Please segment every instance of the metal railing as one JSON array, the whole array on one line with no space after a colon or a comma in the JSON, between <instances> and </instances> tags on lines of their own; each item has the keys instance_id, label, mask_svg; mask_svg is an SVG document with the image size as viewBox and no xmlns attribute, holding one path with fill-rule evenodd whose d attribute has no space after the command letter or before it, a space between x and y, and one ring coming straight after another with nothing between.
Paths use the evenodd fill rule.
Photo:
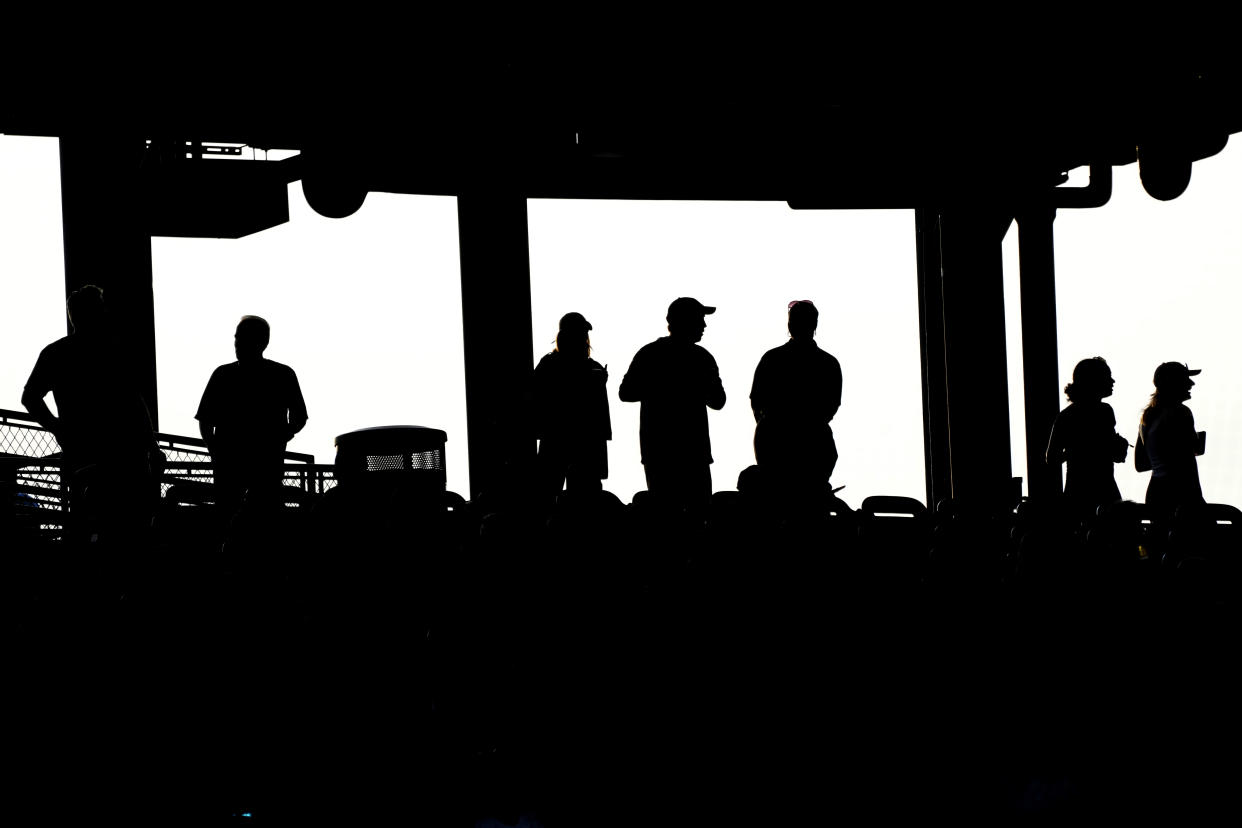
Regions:
<instances>
[{"instance_id":1,"label":"metal railing","mask_svg":"<svg viewBox=\"0 0 1242 828\"><path fill-rule=\"evenodd\" d=\"M35 533L45 539L57 539L63 531L67 500L62 472L61 448L55 437L27 413L0 409L0 520L11 522L18 532ZM157 444L165 458L161 481L161 497L170 502L212 502L214 474L210 454L204 441L197 438L157 433ZM334 465L315 464L313 455L287 451L284 455L284 485L292 491L286 501L293 505L307 505L336 485Z\"/></svg>"}]
</instances>

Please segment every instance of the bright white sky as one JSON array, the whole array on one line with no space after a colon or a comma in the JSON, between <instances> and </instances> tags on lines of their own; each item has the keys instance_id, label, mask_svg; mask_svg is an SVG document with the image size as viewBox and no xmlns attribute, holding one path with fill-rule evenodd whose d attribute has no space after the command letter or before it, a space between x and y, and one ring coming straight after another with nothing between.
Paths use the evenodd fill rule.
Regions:
<instances>
[{"instance_id":1,"label":"bright white sky","mask_svg":"<svg viewBox=\"0 0 1242 828\"><path fill-rule=\"evenodd\" d=\"M801 212L773 203L531 201L529 205L535 360L551 348L560 315L575 309L592 321L595 357L609 368L614 431L607 487L627 502L644 485L637 443L637 405L617 401L616 389L636 349L666 332L664 314L671 299L688 294L716 307L702 344L716 356L729 399L723 411L710 413L716 489L734 488L738 473L752 462L753 421L747 400L754 367L764 351L785 341L785 309L789 299L813 299L821 310L819 344L840 358L844 374L843 406L834 423L841 455L834 482L853 506L875 492L925 498L913 215L911 211ZM451 198L372 193L358 214L343 220L323 219L308 208L297 184L290 187L290 223L241 240L153 239L161 431L196 436L193 413L213 367L232 358L232 330L243 313L265 316L274 330L267 356L296 368L307 400L311 421L289 447L330 464L337 433L395 423L445 429L449 488L468 495L456 204ZM1242 473L1234 471L1242 404L1234 313L1242 267L1241 153L1231 144L1221 155L1197 163L1188 193L1173 202L1156 202L1140 188L1135 165L1115 169L1114 197L1103 209L1060 212L1056 225L1061 384L1081 357L1104 355L1118 380L1112 402L1122 434L1132 439L1156 363L1175 359L1205 369L1190 405L1210 437L1200 466L1209 500L1242 504ZM58 149L55 139L0 136L0 408L20 409L20 390L40 348L64 333ZM1014 474L1024 476L1015 228L1005 242ZM1116 473L1123 496L1141 501L1147 479L1125 464ZM527 345L496 341L496 349Z\"/></svg>"}]
</instances>

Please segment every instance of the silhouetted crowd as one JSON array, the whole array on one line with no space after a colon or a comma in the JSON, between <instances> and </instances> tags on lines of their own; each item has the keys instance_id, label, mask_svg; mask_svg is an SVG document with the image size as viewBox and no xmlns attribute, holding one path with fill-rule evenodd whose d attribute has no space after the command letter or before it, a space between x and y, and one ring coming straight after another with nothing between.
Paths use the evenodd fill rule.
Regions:
<instances>
[{"instance_id":1,"label":"silhouetted crowd","mask_svg":"<svg viewBox=\"0 0 1242 828\"><path fill-rule=\"evenodd\" d=\"M117 368L97 289L83 289L68 301L74 332L42 352L22 402L61 443L73 510L87 513L65 555L31 565L13 616L29 681L16 741L27 755L22 778L41 804L71 788L83 799L59 808L129 812L152 789L173 794L206 821L229 821L219 803L253 804L274 823L382 821L397 808L419 824L597 824L750 822L775 824L869 813L879 819L1182 815L1220 803L1225 767L1198 762L1238 683L1224 652L1237 622L1239 511L1204 501L1195 464L1205 445L1185 404L1198 371L1165 362L1138 430L1135 465L1153 472L1146 504L1122 501L1112 474L1131 446L1116 431L1110 369L1100 358L1079 362L1048 443L1048 463L1066 463L1065 497L998 513L949 499L930 508L912 498L871 496L855 510L836 497L830 481L838 456L831 423L841 404L841 364L814 342L819 312L808 299L788 304L789 341L761 356L751 389L756 461L729 491L713 490L707 414L727 401L715 360L700 343L713 308L683 296L668 307L668 334L637 351L618 388L619 400L641 404L640 441L647 488L626 504L605 489L611 428L606 368L591 358L590 324L580 312L561 317L555 348L533 370L529 402L538 450L535 468L472 500L411 484L412 475L351 474L308 509L279 509L280 455L308 417L293 369L264 359L268 324L248 315L236 327L237 361L214 371L196 413L217 474L213 509L159 502L159 455L141 397ZM64 745L101 755L67 766ZM126 559L125 544L146 537L150 553Z\"/></svg>"},{"instance_id":2,"label":"silhouetted crowd","mask_svg":"<svg viewBox=\"0 0 1242 828\"><path fill-rule=\"evenodd\" d=\"M1116 421L1111 407L1102 401L1113 394L1114 382L1108 364L1100 356L1080 361L1074 369L1072 381L1064 388L1070 404L1056 418L1049 441L1046 460L1051 464L1066 464L1065 497L1083 514L1090 515L1121 500L1113 469L1115 464L1124 462L1131 444L1115 431ZM1134 464L1138 472L1152 472L1144 501L1158 519L1169 520L1179 512L1194 512L1206 505L1199 478L1196 458L1205 452L1206 433L1196 432L1192 411L1185 405L1195 384L1192 377L1202 373L1178 362L1166 362L1157 367L1152 378L1155 390L1141 416L1135 445Z\"/></svg>"}]
</instances>

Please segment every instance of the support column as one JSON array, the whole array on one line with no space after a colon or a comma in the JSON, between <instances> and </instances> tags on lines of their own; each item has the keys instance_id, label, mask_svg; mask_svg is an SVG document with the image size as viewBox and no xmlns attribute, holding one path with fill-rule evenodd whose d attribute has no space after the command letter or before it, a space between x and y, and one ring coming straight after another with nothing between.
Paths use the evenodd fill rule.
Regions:
<instances>
[{"instance_id":1,"label":"support column","mask_svg":"<svg viewBox=\"0 0 1242 828\"><path fill-rule=\"evenodd\" d=\"M937 503L951 496L952 480L949 457L948 405L946 375L944 316L940 274L941 264L940 213L933 209L917 209L915 213L919 312L922 371L926 486L928 507L934 508Z\"/></svg>"},{"instance_id":2,"label":"support column","mask_svg":"<svg viewBox=\"0 0 1242 828\"><path fill-rule=\"evenodd\" d=\"M142 139L122 140L81 136L62 136L60 140L61 175L66 294L90 283L102 288L112 321L125 353L129 355L134 379L148 407L154 424L158 430L158 406L151 242L147 226L139 172L144 146Z\"/></svg>"},{"instance_id":3,"label":"support column","mask_svg":"<svg viewBox=\"0 0 1242 828\"><path fill-rule=\"evenodd\" d=\"M943 379L947 404L948 455L953 499L963 503L1001 510L1012 508L1019 496L1012 475L1006 351L1002 253L1000 245L1012 219L1000 213L977 208L957 207L940 211L940 283L944 337Z\"/></svg>"},{"instance_id":4,"label":"support column","mask_svg":"<svg viewBox=\"0 0 1242 828\"><path fill-rule=\"evenodd\" d=\"M521 480L533 467L537 447L526 417L525 394L533 369L533 346L527 205L522 194L462 194L458 200L464 348L471 499L509 481Z\"/></svg>"},{"instance_id":5,"label":"support column","mask_svg":"<svg viewBox=\"0 0 1242 828\"><path fill-rule=\"evenodd\" d=\"M1049 466L1045 461L1046 446L1053 423L1059 412L1061 396L1057 342L1057 317L1055 285L1053 226L1056 211L1053 206L1027 208L1018 214L1021 282L1021 304L1028 488L1030 497L1043 499L1059 495L1062 491L1061 465Z\"/></svg>"}]
</instances>

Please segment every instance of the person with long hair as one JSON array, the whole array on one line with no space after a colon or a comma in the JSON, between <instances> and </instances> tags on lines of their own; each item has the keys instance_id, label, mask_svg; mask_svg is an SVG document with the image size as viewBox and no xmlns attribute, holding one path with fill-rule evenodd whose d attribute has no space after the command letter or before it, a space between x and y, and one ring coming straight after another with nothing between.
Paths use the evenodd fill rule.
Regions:
<instances>
[{"instance_id":1,"label":"person with long hair","mask_svg":"<svg viewBox=\"0 0 1242 828\"><path fill-rule=\"evenodd\" d=\"M1071 381L1063 389L1070 404L1058 414L1052 429L1045 458L1049 464L1066 464L1065 496L1089 515L1101 505L1120 501L1121 497L1114 475L1114 465L1125 460L1130 443L1116 432L1116 420L1113 408L1102 400L1112 395L1115 383L1107 362L1099 356L1080 361L1075 367Z\"/></svg>"},{"instance_id":2,"label":"person with long hair","mask_svg":"<svg viewBox=\"0 0 1242 828\"><path fill-rule=\"evenodd\" d=\"M600 490L608 474L607 444L612 435L606 385L608 377L606 367L591 358L590 333L592 326L581 313L571 312L561 318L554 350L541 359L534 371L533 390L535 433L539 443L537 461L540 485L544 493L554 499L564 490Z\"/></svg>"},{"instance_id":3,"label":"person with long hair","mask_svg":"<svg viewBox=\"0 0 1242 828\"><path fill-rule=\"evenodd\" d=\"M1183 403L1189 399L1195 382L1190 378L1199 374L1201 370L1191 370L1184 363L1166 362L1157 367L1153 376L1154 392L1140 418L1140 444L1135 454L1136 470L1152 472L1144 501L1166 517L1171 517L1181 507L1194 507L1205 503L1197 467L1197 457L1205 451L1205 432L1196 432L1192 411Z\"/></svg>"}]
</instances>

